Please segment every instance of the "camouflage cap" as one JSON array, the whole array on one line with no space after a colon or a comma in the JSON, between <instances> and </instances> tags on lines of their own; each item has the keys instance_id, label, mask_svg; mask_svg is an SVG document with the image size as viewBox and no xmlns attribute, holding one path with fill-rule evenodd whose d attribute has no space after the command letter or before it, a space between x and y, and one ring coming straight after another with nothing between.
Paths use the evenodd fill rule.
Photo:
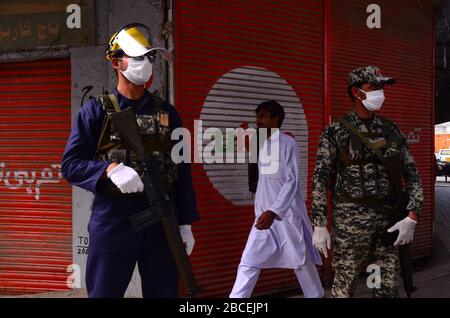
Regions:
<instances>
[{"instance_id":1,"label":"camouflage cap","mask_svg":"<svg viewBox=\"0 0 450 318\"><path fill-rule=\"evenodd\" d=\"M353 70L349 73L348 80L348 87L351 87L367 83L391 84L393 84L397 81L393 78L389 77L384 77L381 73L380 69L375 66L362 66L364 67L359 67Z\"/></svg>"}]
</instances>

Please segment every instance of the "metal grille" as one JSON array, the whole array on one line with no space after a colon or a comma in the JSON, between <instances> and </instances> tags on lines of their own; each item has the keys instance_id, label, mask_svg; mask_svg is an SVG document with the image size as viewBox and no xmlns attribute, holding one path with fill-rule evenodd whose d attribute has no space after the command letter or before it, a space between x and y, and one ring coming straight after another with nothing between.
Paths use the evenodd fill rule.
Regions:
<instances>
[{"instance_id":1,"label":"metal grille","mask_svg":"<svg viewBox=\"0 0 450 318\"><path fill-rule=\"evenodd\" d=\"M306 197L307 177L308 129L303 109L299 99L290 85L276 74L262 68L252 67L242 67L230 71L219 79L209 92L202 109L200 118L204 129L208 127L216 127L221 129L225 146L226 128L246 126L255 128L255 110L258 104L267 100L276 100L285 108L285 119L283 123L283 130L295 136L299 147L301 160L300 165L301 181L303 196ZM236 205L253 205L253 196L248 190L248 173L247 164L238 163L234 157L235 164L228 163L206 164L204 168L208 176L209 180L224 198ZM203 142L203 148L209 143L207 138ZM224 109L226 109L226 117L224 117ZM247 154L246 163L250 159ZM236 144L233 149L237 148Z\"/></svg>"},{"instance_id":2,"label":"metal grille","mask_svg":"<svg viewBox=\"0 0 450 318\"><path fill-rule=\"evenodd\" d=\"M244 122L248 122L250 127L254 120L254 109L259 101L276 98L287 110L285 129L293 134L301 148L303 191L308 194L307 204L309 205L310 186L308 180L312 173L318 141L324 123L323 74L323 1L217 1L204 0L200 1L175 1L175 105L180 112L185 126L193 133L194 120L204 119L205 128L212 126L220 128L237 128ZM227 296L231 290L241 255L254 218L253 206L248 191L245 165L193 164L194 183L201 220L193 229L197 244L192 257L195 272L201 284L205 286L202 296ZM264 270L253 294L263 294L299 287L292 270Z\"/></svg>"},{"instance_id":3,"label":"metal grille","mask_svg":"<svg viewBox=\"0 0 450 318\"><path fill-rule=\"evenodd\" d=\"M67 289L66 281L68 274L65 269L72 263L71 231L72 226L71 215L72 207L71 188L62 178L60 171L61 156L70 130L70 63L68 59L58 59L12 64L1 64L0 71L0 294L20 294Z\"/></svg>"}]
</instances>

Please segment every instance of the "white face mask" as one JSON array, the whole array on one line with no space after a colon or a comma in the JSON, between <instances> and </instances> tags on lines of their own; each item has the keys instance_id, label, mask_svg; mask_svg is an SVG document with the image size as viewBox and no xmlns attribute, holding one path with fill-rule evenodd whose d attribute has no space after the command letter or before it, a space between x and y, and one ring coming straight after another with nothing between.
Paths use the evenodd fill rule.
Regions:
<instances>
[{"instance_id":1,"label":"white face mask","mask_svg":"<svg viewBox=\"0 0 450 318\"><path fill-rule=\"evenodd\" d=\"M147 57L142 60L137 60L133 58L127 58L128 63L127 70L121 71L124 76L131 82L136 85L144 85L150 78L152 74L152 65Z\"/></svg>"},{"instance_id":2,"label":"white face mask","mask_svg":"<svg viewBox=\"0 0 450 318\"><path fill-rule=\"evenodd\" d=\"M383 89L367 92L361 89L358 89L366 94L366 99L361 101L366 108L368 110L372 112L380 110L382 106L385 99L384 93Z\"/></svg>"}]
</instances>

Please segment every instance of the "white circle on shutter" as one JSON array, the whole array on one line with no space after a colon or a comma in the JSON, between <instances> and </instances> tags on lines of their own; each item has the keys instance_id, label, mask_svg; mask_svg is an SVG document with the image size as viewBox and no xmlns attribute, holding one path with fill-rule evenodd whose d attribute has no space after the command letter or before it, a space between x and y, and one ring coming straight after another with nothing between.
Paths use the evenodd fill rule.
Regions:
<instances>
[{"instance_id":1,"label":"white circle on shutter","mask_svg":"<svg viewBox=\"0 0 450 318\"><path fill-rule=\"evenodd\" d=\"M244 66L230 71L220 77L210 90L203 105L200 117L203 132L209 127L220 128L224 137L227 128L237 128L247 122L249 127L256 127L256 120L255 109L262 101L275 100L281 104L285 111L285 119L281 128L285 132L292 134L295 138L300 150L300 174L302 195L306 199L308 166L308 129L307 122L301 102L294 90L285 80L275 73L263 68L250 66ZM204 164L203 166L210 181L216 190L227 200L233 204L240 206L253 204L253 197L248 188L248 155L245 163ZM203 149L211 140L203 140Z\"/></svg>"}]
</instances>

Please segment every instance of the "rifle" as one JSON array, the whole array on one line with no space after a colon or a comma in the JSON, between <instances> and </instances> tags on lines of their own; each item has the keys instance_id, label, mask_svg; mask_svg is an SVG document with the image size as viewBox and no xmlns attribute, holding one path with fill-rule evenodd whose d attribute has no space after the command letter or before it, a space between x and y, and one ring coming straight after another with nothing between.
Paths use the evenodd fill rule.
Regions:
<instances>
[{"instance_id":1,"label":"rifle","mask_svg":"<svg viewBox=\"0 0 450 318\"><path fill-rule=\"evenodd\" d=\"M129 106L127 109L110 114L112 122L123 138L136 153L138 161L142 168L143 172L144 193L149 203L149 208L136 214L131 216L130 220L135 230L139 231L153 224L162 222L164 232L176 264L179 273L191 296L195 297L199 291L185 247L181 237L169 195L164 184L158 164L155 159L146 153L138 127L133 109Z\"/></svg>"},{"instance_id":2,"label":"rifle","mask_svg":"<svg viewBox=\"0 0 450 318\"><path fill-rule=\"evenodd\" d=\"M368 148L373 150L381 162L387 169L395 190L394 214L392 216L390 222L392 225L408 216L407 206L409 198L407 192L402 189L401 181L402 177L401 173L402 169L400 153L395 153L385 157L383 157L379 149L374 148L372 144L352 125L345 119L342 117L338 120L360 139ZM411 294L417 290L413 282L412 268L410 254L410 243L398 246L400 265L402 276L403 286L408 298L411 298ZM399 233L397 232L389 233L385 232L381 236L382 243L386 245L392 245L397 238Z\"/></svg>"},{"instance_id":3,"label":"rifle","mask_svg":"<svg viewBox=\"0 0 450 318\"><path fill-rule=\"evenodd\" d=\"M407 209L407 205L410 197L406 191L402 190L401 181L401 160L399 152L384 158L383 162L388 171L394 186L396 196L395 213L391 222L392 225L408 216L409 212ZM414 285L413 280L410 250L410 243L407 244L401 245L400 244L399 249L400 269L401 267L403 286L408 298L411 298L411 294L418 290ZM387 239L390 241L395 242L398 236L398 232L388 233L388 236L392 237Z\"/></svg>"}]
</instances>

